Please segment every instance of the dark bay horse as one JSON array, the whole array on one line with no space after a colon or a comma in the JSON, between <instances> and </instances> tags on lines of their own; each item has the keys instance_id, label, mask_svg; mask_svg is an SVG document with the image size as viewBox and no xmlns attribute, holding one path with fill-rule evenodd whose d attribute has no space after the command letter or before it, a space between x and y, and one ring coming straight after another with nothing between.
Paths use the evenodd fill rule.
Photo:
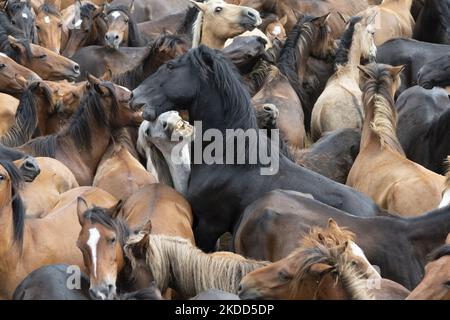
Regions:
<instances>
[{"instance_id":1,"label":"dark bay horse","mask_svg":"<svg viewBox=\"0 0 450 320\"><path fill-rule=\"evenodd\" d=\"M12 24L16 27L23 31L25 38L33 43L38 44L38 38L37 29L35 24L36 20L36 16L32 8L29 0L25 1L15 0L11 0L6 2L5 11L8 15Z\"/></svg>"},{"instance_id":2,"label":"dark bay horse","mask_svg":"<svg viewBox=\"0 0 450 320\"><path fill-rule=\"evenodd\" d=\"M325 227L329 218L333 219L341 226L347 228L356 234L355 241L357 245L361 247L369 261L380 268L382 277L390 279L410 289L415 287L423 276L428 253L443 244L450 230L450 207L435 210L423 216L412 218L403 218L394 216L360 217L353 216L319 202L297 192L281 190L275 190L262 197L249 206L244 213L234 237L234 245L237 253L256 259L262 259L276 261L285 257L298 246L298 240L308 233L312 227Z\"/></svg>"},{"instance_id":3,"label":"dark bay horse","mask_svg":"<svg viewBox=\"0 0 450 320\"><path fill-rule=\"evenodd\" d=\"M207 165L200 161L192 161L192 171L187 196L197 220L194 230L199 247L209 251L213 249L216 241L224 232L231 231L246 206L266 192L282 187L312 194L318 200L355 215L371 216L379 214L380 210L373 201L358 192L296 165L278 153L278 149L275 145L270 154L280 161L278 174L270 176L261 175L262 164L260 158L255 165L246 160L244 165L222 165L218 163L227 163L223 152L216 164ZM216 128L224 135L227 129L257 130L256 117L251 106L248 92L241 86L236 72L231 63L218 52L201 45L181 57L167 63L134 90L131 105L136 108L144 105L144 118L152 121L162 113L182 106L188 110L190 121L202 121L202 131L196 131L199 138L207 129ZM268 144L268 138L262 133L255 144ZM195 141L202 152L207 148L208 144ZM251 151L246 147L247 158ZM191 152L191 160L194 160L194 152ZM236 145L231 151L235 155Z\"/></svg>"},{"instance_id":4,"label":"dark bay horse","mask_svg":"<svg viewBox=\"0 0 450 320\"><path fill-rule=\"evenodd\" d=\"M413 35L413 38L422 41L434 43L450 45L450 0L425 0L424 5L420 12L419 16L417 17Z\"/></svg>"},{"instance_id":5,"label":"dark bay horse","mask_svg":"<svg viewBox=\"0 0 450 320\"><path fill-rule=\"evenodd\" d=\"M417 84L421 86L426 89L430 89L436 86L444 88L450 85L450 55L448 54L443 56L423 65L420 69L417 76Z\"/></svg>"}]
</instances>

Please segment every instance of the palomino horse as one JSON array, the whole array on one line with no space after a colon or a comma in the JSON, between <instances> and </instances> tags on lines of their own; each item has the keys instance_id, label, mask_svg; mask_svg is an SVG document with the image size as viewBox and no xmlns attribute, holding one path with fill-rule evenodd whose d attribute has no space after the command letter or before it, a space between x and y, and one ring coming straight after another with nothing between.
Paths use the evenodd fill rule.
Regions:
<instances>
[{"instance_id":1,"label":"palomino horse","mask_svg":"<svg viewBox=\"0 0 450 320\"><path fill-rule=\"evenodd\" d=\"M64 79L73 80L77 78L80 74L80 68L78 64L46 48L30 43L25 40L19 40L11 36L8 36L9 47L5 53L18 63L22 64L24 67L29 68L45 80L60 80Z\"/></svg>"},{"instance_id":2,"label":"palomino horse","mask_svg":"<svg viewBox=\"0 0 450 320\"><path fill-rule=\"evenodd\" d=\"M250 31L261 24L262 21L258 11L248 7L229 4L222 0L209 0L205 2L198 2L190 0L193 5L198 8L199 12L193 26L192 35L193 33L192 47L196 47L203 44L213 48L219 49L223 48L227 39L232 38L241 34L246 31Z\"/></svg>"},{"instance_id":3,"label":"palomino horse","mask_svg":"<svg viewBox=\"0 0 450 320\"><path fill-rule=\"evenodd\" d=\"M62 21L61 16L59 12L55 7L50 4L46 3L40 7L36 13L36 27L38 35L40 45L58 54L60 53L61 46L62 26Z\"/></svg>"},{"instance_id":4,"label":"palomino horse","mask_svg":"<svg viewBox=\"0 0 450 320\"><path fill-rule=\"evenodd\" d=\"M135 47L140 47L145 45L145 43L141 38L139 31L132 15L134 8L134 0L133 0L129 6L113 4L105 4L104 9L105 18L107 23L107 29L105 35L105 44L107 47L116 49L120 46Z\"/></svg>"},{"instance_id":5,"label":"palomino horse","mask_svg":"<svg viewBox=\"0 0 450 320\"><path fill-rule=\"evenodd\" d=\"M0 168L2 180L0 185L2 198L0 201L1 205L0 216L2 231L0 238L0 255L2 263L0 267L0 298L5 299L11 298L14 290L21 281L32 271L42 266L54 263L65 263L73 265L83 266L82 257L75 245L77 235L80 228L76 222L76 198L79 194L86 198L88 202L107 207L111 207L118 201L102 190L90 187L74 189L63 194L60 201L65 204L58 207L44 219L29 218L25 216L25 209L18 193L21 182L21 176L15 167L10 162L1 162Z\"/></svg>"},{"instance_id":6,"label":"palomino horse","mask_svg":"<svg viewBox=\"0 0 450 320\"><path fill-rule=\"evenodd\" d=\"M450 300L450 233L445 244L434 251L429 256L429 262L425 267L425 276L421 282L411 293L406 299L411 300Z\"/></svg>"},{"instance_id":7,"label":"palomino horse","mask_svg":"<svg viewBox=\"0 0 450 320\"><path fill-rule=\"evenodd\" d=\"M35 159L40 169L40 174L30 183L26 183L19 192L20 195L26 207L27 211L26 213L27 217L37 217L41 218L47 215L55 206L60 199L61 194L79 186L72 172L60 162L51 158L39 157Z\"/></svg>"},{"instance_id":8,"label":"palomino horse","mask_svg":"<svg viewBox=\"0 0 450 320\"><path fill-rule=\"evenodd\" d=\"M89 76L89 80L86 84L88 89L83 98L81 105L64 130L52 135L37 138L20 147L20 149L31 154L55 158L67 166L74 174L80 185L91 185L98 165L104 153L108 147L113 130L128 126L139 126L142 120L141 112L131 109L128 104L131 94L128 89Z\"/></svg>"},{"instance_id":9,"label":"palomino horse","mask_svg":"<svg viewBox=\"0 0 450 320\"><path fill-rule=\"evenodd\" d=\"M350 171L346 184L368 195L382 208L390 212L405 216L414 216L422 214L438 207L441 201L445 178L407 159L396 135L396 121L397 116L394 104L394 95L400 84L400 73L404 66L394 67L378 64L372 64L365 67L361 66L363 89L363 100L365 115L359 154Z\"/></svg>"},{"instance_id":10,"label":"palomino horse","mask_svg":"<svg viewBox=\"0 0 450 320\"><path fill-rule=\"evenodd\" d=\"M375 16L371 16L366 18L354 17L348 21L347 28L342 37L339 48L336 54L335 67L335 74L329 79L325 89L316 102L312 111L311 128L311 136L313 141L317 141L323 133L342 128L362 128L363 116L364 111L362 107L361 95L361 91L359 87L359 71L357 67L360 63L361 58L370 59L374 59L376 54L376 48L373 37L375 28Z\"/></svg>"},{"instance_id":11,"label":"palomino horse","mask_svg":"<svg viewBox=\"0 0 450 320\"><path fill-rule=\"evenodd\" d=\"M128 237L131 233L130 229L141 229L152 219L153 233L182 237L190 242L194 243L192 231L192 215L189 205L186 200L170 188L160 185L153 185L144 188L136 194L129 198L123 206L122 214L123 220L119 215L119 210L107 210L99 208L88 209L81 198L79 202L79 220L82 227L77 244L83 253L85 264L91 278L91 295L98 298L104 298L113 296L116 289L116 278L119 291L129 291L147 284L134 284L131 280L131 267L130 262L123 253L123 247ZM107 240L115 238L113 246L106 246ZM94 240L93 233L98 232L96 244L92 243ZM89 246L92 250L86 250Z\"/></svg>"},{"instance_id":12,"label":"palomino horse","mask_svg":"<svg viewBox=\"0 0 450 320\"><path fill-rule=\"evenodd\" d=\"M257 164L249 163L251 159L245 160L246 165L230 164L226 160L232 154L232 160L237 153L238 148L235 144L233 148L227 148L217 156L212 164L201 163L193 165L187 195L198 221L195 231L197 244L204 250L213 250L217 240L224 232L232 230L246 206L260 197L262 193L281 188L295 190L311 194L320 201L353 214L370 216L378 214L380 210L371 199L356 191L296 165L283 156L274 144L270 154L276 158L272 164L277 167L268 168L258 159ZM220 130L222 140L226 135L226 129L258 130L254 109L251 107L249 94L242 85L233 65L218 52L203 45L191 50L183 56L169 62L160 68L133 91L133 97L130 104L135 107L144 107L144 118L152 122L162 113L182 107L189 110L189 122L202 121L202 131L195 134L203 135L206 130L213 128ZM269 145L268 136L255 134L258 140L250 144L251 148L260 144ZM202 143L197 147L203 152L212 146L207 143ZM268 169L269 176L261 175L262 168ZM228 205L216 206L220 202Z\"/></svg>"},{"instance_id":13,"label":"palomino horse","mask_svg":"<svg viewBox=\"0 0 450 320\"><path fill-rule=\"evenodd\" d=\"M194 127L190 125L187 121L184 121L176 111L169 111L160 115L155 122L143 121L139 129L139 135L137 143L137 147L140 153L145 155L147 162L147 170L151 172L156 178L158 182L166 182L159 175L159 171L157 166L158 162L153 164L154 150L153 145L162 153L169 170L171 177L169 185L173 186L176 190L182 194L186 194L191 170L190 143L194 136Z\"/></svg>"},{"instance_id":14,"label":"palomino horse","mask_svg":"<svg viewBox=\"0 0 450 320\"><path fill-rule=\"evenodd\" d=\"M411 38L413 34L413 30L415 22L411 14L411 8L413 0L383 0L381 4L376 6L372 6L362 12L358 13L358 16L365 17L376 15L376 21L374 39L376 45L379 46L390 39L397 38Z\"/></svg>"},{"instance_id":15,"label":"palomino horse","mask_svg":"<svg viewBox=\"0 0 450 320\"><path fill-rule=\"evenodd\" d=\"M422 41L434 43L450 45L450 8L448 0L424 0L423 8L416 20L416 24L414 30L413 38Z\"/></svg>"},{"instance_id":16,"label":"palomino horse","mask_svg":"<svg viewBox=\"0 0 450 320\"><path fill-rule=\"evenodd\" d=\"M136 129L126 128L118 130L114 133L109 146L105 152L97 168L92 185L100 188L108 192L117 198L124 201L144 186L158 182L154 176L146 170L138 160L138 155L135 146L136 139L134 134L130 132L132 130L137 131Z\"/></svg>"},{"instance_id":17,"label":"palomino horse","mask_svg":"<svg viewBox=\"0 0 450 320\"><path fill-rule=\"evenodd\" d=\"M13 25L23 31L25 38L32 42L32 43L38 44L38 36L36 26L35 24L36 18L35 12L32 8L29 0L25 1L17 0L8 0L6 3L5 10L8 15L10 20Z\"/></svg>"},{"instance_id":18,"label":"palomino horse","mask_svg":"<svg viewBox=\"0 0 450 320\"><path fill-rule=\"evenodd\" d=\"M41 80L41 78L34 72L28 69L17 63L12 59L3 53L0 52L0 90L3 92L14 95L16 97L20 96L24 88L24 81L17 80L22 78L31 82Z\"/></svg>"},{"instance_id":19,"label":"palomino horse","mask_svg":"<svg viewBox=\"0 0 450 320\"><path fill-rule=\"evenodd\" d=\"M250 273L242 279L239 289L239 295L241 299L292 299L296 300L327 299L373 299L368 291L367 279L379 280L381 277L368 261L363 252L353 241L353 234L338 227L334 220L330 219L327 229L315 228L307 235L302 238L297 248L285 258Z\"/></svg>"}]
</instances>

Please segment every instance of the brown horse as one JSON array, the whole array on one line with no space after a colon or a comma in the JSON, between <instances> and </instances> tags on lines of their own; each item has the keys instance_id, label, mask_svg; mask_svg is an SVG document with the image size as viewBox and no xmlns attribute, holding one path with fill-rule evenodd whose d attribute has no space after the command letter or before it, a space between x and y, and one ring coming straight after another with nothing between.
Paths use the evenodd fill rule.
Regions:
<instances>
[{"instance_id":1,"label":"brown horse","mask_svg":"<svg viewBox=\"0 0 450 320\"><path fill-rule=\"evenodd\" d=\"M372 197L379 206L392 213L407 216L414 216L422 214L438 207L441 200L445 182L445 178L407 159L396 135L396 120L397 116L393 97L400 84L399 75L404 67L393 67L386 65L371 64L365 67L361 66L363 87L363 100L365 115L359 154L349 174L347 181L348 185Z\"/></svg>"},{"instance_id":2,"label":"brown horse","mask_svg":"<svg viewBox=\"0 0 450 320\"><path fill-rule=\"evenodd\" d=\"M376 13L376 25L374 39L376 45L379 46L390 39L397 38L412 38L415 23L411 13L411 8L413 0L383 0L380 5L372 6L358 14L358 16L369 17Z\"/></svg>"},{"instance_id":3,"label":"brown horse","mask_svg":"<svg viewBox=\"0 0 450 320\"><path fill-rule=\"evenodd\" d=\"M198 2L190 0L193 5L198 8L199 12L193 26L192 35L193 33L192 46L196 47L203 43L211 48L222 49L227 39L240 35L246 31L250 31L261 24L262 21L258 11L248 7L229 4L222 0L209 0L205 2Z\"/></svg>"},{"instance_id":4,"label":"brown horse","mask_svg":"<svg viewBox=\"0 0 450 320\"><path fill-rule=\"evenodd\" d=\"M58 80L67 79L72 80L77 78L80 74L80 68L78 64L50 50L38 45L32 44L25 40L18 40L11 36L8 36L9 46L7 55L14 59L16 62L33 71L45 80Z\"/></svg>"},{"instance_id":5,"label":"brown horse","mask_svg":"<svg viewBox=\"0 0 450 320\"><path fill-rule=\"evenodd\" d=\"M0 104L2 107L0 110L0 135L4 135L13 126L15 119L16 112L19 105L19 100L7 94L0 93Z\"/></svg>"},{"instance_id":6,"label":"brown horse","mask_svg":"<svg viewBox=\"0 0 450 320\"><path fill-rule=\"evenodd\" d=\"M38 81L42 79L34 72L29 69L24 67L16 62L5 54L0 52L0 90L3 92L14 95L17 98L24 89L24 82L17 79L21 77L22 78L29 81Z\"/></svg>"},{"instance_id":7,"label":"brown horse","mask_svg":"<svg viewBox=\"0 0 450 320\"><path fill-rule=\"evenodd\" d=\"M116 131L113 135L110 144L98 166L92 185L100 188L108 192L119 199L126 200L144 186L157 182L154 176L147 171L138 160L139 157L135 148L136 134L130 133L131 129L124 128Z\"/></svg>"},{"instance_id":8,"label":"brown horse","mask_svg":"<svg viewBox=\"0 0 450 320\"><path fill-rule=\"evenodd\" d=\"M46 3L40 6L36 14L36 27L38 35L39 43L42 46L58 54L60 53L61 46L62 30L62 19L60 14L57 8L50 4Z\"/></svg>"},{"instance_id":9,"label":"brown horse","mask_svg":"<svg viewBox=\"0 0 450 320\"><path fill-rule=\"evenodd\" d=\"M283 42L286 40L287 36L286 31L284 27L286 25L287 21L287 15L283 17L280 19L275 15L274 14L274 19L268 23L266 27L261 29L265 30L265 34L272 43L275 39L277 39Z\"/></svg>"},{"instance_id":10,"label":"brown horse","mask_svg":"<svg viewBox=\"0 0 450 320\"><path fill-rule=\"evenodd\" d=\"M0 298L5 299L11 298L15 288L30 272L44 265L59 263L65 263L73 265L83 266L82 257L75 244L80 227L76 222L76 197L81 194L90 203L106 207L110 207L118 202L112 196L97 188L78 188L61 195L60 202L64 203L43 219L29 218L25 216L25 210L21 199L18 193L21 182L21 177L16 168L10 162L2 162L0 169L1 182L0 217L2 228L0 236L0 255L2 263L0 265Z\"/></svg>"},{"instance_id":11,"label":"brown horse","mask_svg":"<svg viewBox=\"0 0 450 320\"><path fill-rule=\"evenodd\" d=\"M20 147L24 151L31 154L55 158L67 166L74 174L80 185L91 185L98 165L110 142L112 131L127 126L138 126L142 120L141 112L131 109L128 104L131 93L128 89L89 76L89 80L86 84L88 88L80 107L72 118L69 125L56 134L44 137L37 138Z\"/></svg>"},{"instance_id":12,"label":"brown horse","mask_svg":"<svg viewBox=\"0 0 450 320\"><path fill-rule=\"evenodd\" d=\"M421 282L411 293L406 299L411 300L450 300L450 233L445 244L431 253L429 257L430 262L425 266L425 276Z\"/></svg>"},{"instance_id":13,"label":"brown horse","mask_svg":"<svg viewBox=\"0 0 450 320\"><path fill-rule=\"evenodd\" d=\"M311 134L313 141L317 141L324 132L331 131L342 128L361 128L363 120L363 111L361 99L361 91L359 87L359 73L358 66L362 58L369 59L374 59L376 54L376 48L373 37L375 28L375 16L365 18L357 17L351 18L343 35L336 55L335 66L335 74L329 79L325 89L316 102L312 111L311 128Z\"/></svg>"},{"instance_id":14,"label":"brown horse","mask_svg":"<svg viewBox=\"0 0 450 320\"><path fill-rule=\"evenodd\" d=\"M354 235L350 232L339 228L331 218L327 229L315 228L301 240L298 248L285 258L260 269L253 271L243 278L240 284L239 295L241 299L291 299L298 300L327 299L373 299L368 290L368 279L379 280L380 276L370 264L362 251L353 241Z\"/></svg>"}]
</instances>

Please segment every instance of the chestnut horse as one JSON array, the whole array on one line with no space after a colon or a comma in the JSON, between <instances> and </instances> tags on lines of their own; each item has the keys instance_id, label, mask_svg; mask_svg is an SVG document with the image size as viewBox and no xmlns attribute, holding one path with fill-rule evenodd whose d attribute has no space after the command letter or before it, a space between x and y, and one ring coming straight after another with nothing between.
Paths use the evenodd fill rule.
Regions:
<instances>
[{"instance_id":1,"label":"chestnut horse","mask_svg":"<svg viewBox=\"0 0 450 320\"><path fill-rule=\"evenodd\" d=\"M375 28L375 15L366 18L356 17L351 18L348 22L346 30L343 35L336 55L335 66L335 73L328 81L326 87L316 102L312 111L311 126L311 136L313 141L317 141L325 132L343 128L362 128L364 110L362 109L361 92L359 85L359 71L357 67L362 59L374 59L376 54L376 48L373 37Z\"/></svg>"},{"instance_id":2,"label":"chestnut horse","mask_svg":"<svg viewBox=\"0 0 450 320\"><path fill-rule=\"evenodd\" d=\"M17 109L19 105L19 100L10 95L4 93L0 93L0 104L2 107L0 110L0 135L3 136L13 126L15 119Z\"/></svg>"},{"instance_id":3,"label":"chestnut horse","mask_svg":"<svg viewBox=\"0 0 450 320\"><path fill-rule=\"evenodd\" d=\"M31 154L55 158L67 166L74 174L80 185L91 185L98 165L109 144L111 136L111 131L127 126L138 126L142 120L141 112L131 109L128 104L132 93L127 89L89 76L89 80L86 84L88 88L79 108L68 125L61 131L55 134L34 139L19 148Z\"/></svg>"},{"instance_id":4,"label":"chestnut horse","mask_svg":"<svg viewBox=\"0 0 450 320\"><path fill-rule=\"evenodd\" d=\"M422 214L438 207L441 200L445 182L445 178L407 159L396 134L397 116L394 104L394 94L401 84L399 75L404 67L392 67L388 65L372 64L365 67L361 66L363 89L363 100L365 115L359 154L350 171L346 184L372 197L378 205L389 212L405 216L414 216Z\"/></svg>"},{"instance_id":5,"label":"chestnut horse","mask_svg":"<svg viewBox=\"0 0 450 320\"><path fill-rule=\"evenodd\" d=\"M10 299L17 285L32 271L42 266L55 263L66 263L83 267L82 257L75 245L77 235L80 229L76 221L76 197L81 194L90 203L106 207L110 207L118 202L112 196L97 188L76 188L61 195L60 202L64 203L43 219L27 218L22 200L18 193L22 182L20 174L14 166L8 162L1 161L0 170L1 181L0 186L2 196L0 200L1 207L0 214L2 229L0 237L0 255L2 263L0 267L0 298L5 299Z\"/></svg>"},{"instance_id":6,"label":"chestnut horse","mask_svg":"<svg viewBox=\"0 0 450 320\"><path fill-rule=\"evenodd\" d=\"M429 256L429 262L425 267L425 274L423 279L419 284L406 299L409 300L450 300L450 233L445 244L432 252Z\"/></svg>"},{"instance_id":7,"label":"chestnut horse","mask_svg":"<svg viewBox=\"0 0 450 320\"><path fill-rule=\"evenodd\" d=\"M26 81L22 81L17 78L22 78L31 82L42 80L36 73L25 67L19 64L5 54L0 52L0 91L6 93L13 95L18 98L22 92L25 86Z\"/></svg>"},{"instance_id":8,"label":"chestnut horse","mask_svg":"<svg viewBox=\"0 0 450 320\"><path fill-rule=\"evenodd\" d=\"M58 54L60 53L61 46L62 30L62 19L60 14L58 10L53 5L45 3L40 7L36 13L36 27L38 35L40 45Z\"/></svg>"},{"instance_id":9,"label":"chestnut horse","mask_svg":"<svg viewBox=\"0 0 450 320\"><path fill-rule=\"evenodd\" d=\"M304 236L299 243L299 247L285 258L250 273L242 279L239 289L239 295L241 299L291 299L295 300L330 299L373 299L368 290L368 279L379 280L381 277L367 259L362 250L353 242L354 234L341 228L330 218L327 229L313 228L309 235Z\"/></svg>"}]
</instances>

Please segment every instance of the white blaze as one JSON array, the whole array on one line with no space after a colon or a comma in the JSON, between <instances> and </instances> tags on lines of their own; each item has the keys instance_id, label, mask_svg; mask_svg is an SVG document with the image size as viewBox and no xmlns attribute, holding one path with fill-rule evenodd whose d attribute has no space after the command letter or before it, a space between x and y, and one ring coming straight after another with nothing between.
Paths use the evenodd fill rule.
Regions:
<instances>
[{"instance_id":1,"label":"white blaze","mask_svg":"<svg viewBox=\"0 0 450 320\"><path fill-rule=\"evenodd\" d=\"M275 26L272 32L273 35L277 35L281 34L281 27L279 26Z\"/></svg>"},{"instance_id":2,"label":"white blaze","mask_svg":"<svg viewBox=\"0 0 450 320\"><path fill-rule=\"evenodd\" d=\"M80 18L74 25L74 27L78 27L82 24L82 20Z\"/></svg>"},{"instance_id":3,"label":"white blaze","mask_svg":"<svg viewBox=\"0 0 450 320\"><path fill-rule=\"evenodd\" d=\"M45 16L44 18L44 22L48 24L50 23L50 19L49 16Z\"/></svg>"},{"instance_id":4,"label":"white blaze","mask_svg":"<svg viewBox=\"0 0 450 320\"><path fill-rule=\"evenodd\" d=\"M116 19L122 14L118 11L113 11L111 14L114 19Z\"/></svg>"},{"instance_id":5,"label":"white blaze","mask_svg":"<svg viewBox=\"0 0 450 320\"><path fill-rule=\"evenodd\" d=\"M22 13L22 17L25 19L28 19L28 15L26 13Z\"/></svg>"},{"instance_id":6,"label":"white blaze","mask_svg":"<svg viewBox=\"0 0 450 320\"><path fill-rule=\"evenodd\" d=\"M94 277L97 277L96 271L97 265L97 248L98 242L100 238L100 234L98 230L96 228L92 228L90 229L89 230L89 238L87 242L87 243L91 250L94 273Z\"/></svg>"}]
</instances>

